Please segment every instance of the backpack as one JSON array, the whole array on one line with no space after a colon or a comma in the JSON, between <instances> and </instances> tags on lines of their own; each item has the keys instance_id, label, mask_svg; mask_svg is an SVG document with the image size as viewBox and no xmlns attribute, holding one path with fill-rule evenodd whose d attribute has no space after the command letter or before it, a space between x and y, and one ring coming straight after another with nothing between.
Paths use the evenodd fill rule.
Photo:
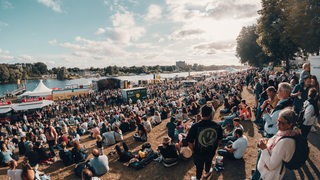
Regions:
<instances>
[{"instance_id":1,"label":"backpack","mask_svg":"<svg viewBox=\"0 0 320 180\"><path fill-rule=\"evenodd\" d=\"M301 167L305 164L305 162L309 157L309 149L307 139L300 134L301 135L293 136L285 136L281 137L281 139L286 138L291 138L295 140L295 150L293 155L290 161L288 162L283 162L280 172L281 175L284 166L288 169L292 170L297 169Z\"/></svg>"},{"instance_id":2,"label":"backpack","mask_svg":"<svg viewBox=\"0 0 320 180\"><path fill-rule=\"evenodd\" d=\"M297 127L301 128L302 125L305 119L304 120L305 109L307 109L303 107L303 109L299 112L297 122L296 123Z\"/></svg>"}]
</instances>

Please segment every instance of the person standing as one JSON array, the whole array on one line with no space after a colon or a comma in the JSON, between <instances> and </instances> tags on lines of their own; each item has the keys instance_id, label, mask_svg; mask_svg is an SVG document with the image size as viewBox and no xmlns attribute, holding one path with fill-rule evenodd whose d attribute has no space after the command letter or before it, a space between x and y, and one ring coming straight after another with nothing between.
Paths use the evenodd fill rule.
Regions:
<instances>
[{"instance_id":1,"label":"person standing","mask_svg":"<svg viewBox=\"0 0 320 180\"><path fill-rule=\"evenodd\" d=\"M212 166L212 160L215 154L217 148L223 136L223 132L221 126L212 120L213 118L213 110L211 106L204 105L201 110L202 120L192 125L190 129L186 138L189 146L193 153L194 163L196 166L196 177L193 176L191 179L201 179L202 172L205 165L205 171L204 178L209 177L212 171L211 164Z\"/></svg>"},{"instance_id":2,"label":"person standing","mask_svg":"<svg viewBox=\"0 0 320 180\"><path fill-rule=\"evenodd\" d=\"M303 83L296 84L292 91L291 96L293 98L293 102L294 110L297 114L299 114L303 107L303 103L308 99L308 93L311 82L311 76L309 75L307 75L301 78L303 78Z\"/></svg>"},{"instance_id":3,"label":"person standing","mask_svg":"<svg viewBox=\"0 0 320 180\"><path fill-rule=\"evenodd\" d=\"M303 117L303 122L301 126L301 130L302 134L306 139L311 129L312 125L316 124L319 114L319 108L317 105L316 99L317 97L317 91L315 88L311 88L308 93L308 101L307 99L304 103L304 107L303 108L305 109Z\"/></svg>"},{"instance_id":4,"label":"person standing","mask_svg":"<svg viewBox=\"0 0 320 180\"><path fill-rule=\"evenodd\" d=\"M309 63L305 63L302 65L302 69L303 69L300 74L299 81L300 84L303 83L305 75L306 76L310 76L310 68L311 64Z\"/></svg>"},{"instance_id":5,"label":"person standing","mask_svg":"<svg viewBox=\"0 0 320 180\"><path fill-rule=\"evenodd\" d=\"M279 117L277 121L278 130L275 136L269 139L261 139L258 146L261 150L261 155L259 160L257 164L257 167L261 175L261 179L267 179L278 180L282 179L285 173L286 168L282 168L283 162L289 162L293 156L295 149L295 140L291 138L282 138L289 136L295 136L301 132L293 128L296 122L297 116L295 112L290 108L286 108L280 112Z\"/></svg>"},{"instance_id":6,"label":"person standing","mask_svg":"<svg viewBox=\"0 0 320 180\"><path fill-rule=\"evenodd\" d=\"M262 92L262 86L257 76L255 78L254 76L254 81L255 85L254 86L255 102L255 106L257 109L259 101L260 97L260 95Z\"/></svg>"},{"instance_id":7,"label":"person standing","mask_svg":"<svg viewBox=\"0 0 320 180\"><path fill-rule=\"evenodd\" d=\"M278 93L277 95L279 100L276 106L272 111L273 112L268 112L264 115L263 119L265 122L264 128L265 134L265 135L267 138L271 138L274 134L276 134L278 130L277 127L277 120L279 116L280 111L285 108L291 106L292 106L292 101L290 98L290 94L292 90L292 89L289 83L285 82L283 82L278 85Z\"/></svg>"},{"instance_id":8,"label":"person standing","mask_svg":"<svg viewBox=\"0 0 320 180\"><path fill-rule=\"evenodd\" d=\"M51 125L50 121L48 122L47 123L45 127L45 134L49 147L51 157L55 157L54 147L57 142L57 137L58 135L54 127L52 126Z\"/></svg>"}]
</instances>

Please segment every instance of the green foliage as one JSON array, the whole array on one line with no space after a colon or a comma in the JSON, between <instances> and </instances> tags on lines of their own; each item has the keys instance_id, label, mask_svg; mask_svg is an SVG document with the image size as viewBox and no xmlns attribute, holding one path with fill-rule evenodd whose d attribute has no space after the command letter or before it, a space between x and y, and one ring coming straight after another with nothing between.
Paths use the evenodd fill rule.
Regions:
<instances>
[{"instance_id":1,"label":"green foliage","mask_svg":"<svg viewBox=\"0 0 320 180\"><path fill-rule=\"evenodd\" d=\"M36 62L38 63L35 63L33 67L34 71L33 72L34 74L43 75L47 73L48 72L47 65L41 62Z\"/></svg>"},{"instance_id":2,"label":"green foliage","mask_svg":"<svg viewBox=\"0 0 320 180\"><path fill-rule=\"evenodd\" d=\"M236 53L237 51L236 57L240 58L240 62L244 64L247 63L252 66L256 66L258 67L268 63L269 59L267 55L263 52L261 47L257 44L258 35L255 33L256 29L256 25L252 25L252 26L243 27L240 33L237 38L237 44Z\"/></svg>"},{"instance_id":3,"label":"green foliage","mask_svg":"<svg viewBox=\"0 0 320 180\"><path fill-rule=\"evenodd\" d=\"M277 0L262 0L262 10L259 11L260 17L258 21L257 29L257 33L259 37L257 41L262 48L262 49L267 55L273 59L274 64L279 64L283 60L288 61L294 58L295 54L298 50L297 46L292 40L290 36L284 31L284 27L286 22L286 17L283 10L285 7L283 1Z\"/></svg>"},{"instance_id":4,"label":"green foliage","mask_svg":"<svg viewBox=\"0 0 320 180\"><path fill-rule=\"evenodd\" d=\"M7 65L4 64L0 64L0 81L3 83L5 83L9 81L10 73Z\"/></svg>"},{"instance_id":5,"label":"green foliage","mask_svg":"<svg viewBox=\"0 0 320 180\"><path fill-rule=\"evenodd\" d=\"M241 62L247 62L252 65L259 66L265 62L265 55L267 55L275 65L279 65L282 61L286 61L286 69L289 70L289 60L293 59L297 56L305 57L309 54L319 54L320 40L320 0L262 0L262 9L258 12L260 16L257 22L256 32L257 38L250 27L244 27L237 38L237 55L240 59ZM256 37L257 44L261 47L263 53L260 52L253 41ZM258 62L251 62L255 57Z\"/></svg>"},{"instance_id":6,"label":"green foliage","mask_svg":"<svg viewBox=\"0 0 320 180\"><path fill-rule=\"evenodd\" d=\"M285 7L285 16L287 17L287 21L284 28L285 30L296 44L298 44L300 48L304 55L309 53L313 54L314 53L319 53L320 41L320 0L294 0L288 1L288 0L283 2Z\"/></svg>"}]
</instances>

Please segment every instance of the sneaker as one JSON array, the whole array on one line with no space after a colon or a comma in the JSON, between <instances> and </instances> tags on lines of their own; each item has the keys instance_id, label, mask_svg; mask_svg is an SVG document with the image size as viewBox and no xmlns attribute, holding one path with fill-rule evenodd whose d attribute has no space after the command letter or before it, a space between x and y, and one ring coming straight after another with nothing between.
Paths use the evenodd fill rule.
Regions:
<instances>
[{"instance_id":1,"label":"sneaker","mask_svg":"<svg viewBox=\"0 0 320 180\"><path fill-rule=\"evenodd\" d=\"M206 178L207 178L212 174L213 170L213 168L210 168L209 172L206 172L203 177Z\"/></svg>"},{"instance_id":2,"label":"sneaker","mask_svg":"<svg viewBox=\"0 0 320 180\"><path fill-rule=\"evenodd\" d=\"M191 180L199 180L195 177L197 176L193 176L192 175Z\"/></svg>"}]
</instances>

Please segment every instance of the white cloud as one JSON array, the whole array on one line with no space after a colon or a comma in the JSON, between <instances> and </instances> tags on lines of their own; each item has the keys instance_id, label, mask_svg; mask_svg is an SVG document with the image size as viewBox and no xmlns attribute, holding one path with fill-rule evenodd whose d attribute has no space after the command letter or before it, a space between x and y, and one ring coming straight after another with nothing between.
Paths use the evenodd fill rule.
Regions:
<instances>
[{"instance_id":1,"label":"white cloud","mask_svg":"<svg viewBox=\"0 0 320 180\"><path fill-rule=\"evenodd\" d=\"M114 45L114 44L107 41L94 41L83 38L78 36L78 37L74 38L77 43L64 42L66 43L61 43L60 46L68 49L72 50L74 55L84 57L103 56L107 57L108 56L114 57L118 56L122 56L126 54L119 46Z\"/></svg>"},{"instance_id":2,"label":"white cloud","mask_svg":"<svg viewBox=\"0 0 320 180\"><path fill-rule=\"evenodd\" d=\"M160 19L162 14L162 10L160 6L153 4L149 6L147 16L146 14L145 20L148 21L152 21Z\"/></svg>"},{"instance_id":3,"label":"white cloud","mask_svg":"<svg viewBox=\"0 0 320 180\"><path fill-rule=\"evenodd\" d=\"M51 45L55 45L59 42L55 39L54 39L47 42Z\"/></svg>"},{"instance_id":4,"label":"white cloud","mask_svg":"<svg viewBox=\"0 0 320 180\"><path fill-rule=\"evenodd\" d=\"M32 63L41 62L42 60L43 59L32 55L23 54L25 55L20 55L15 57L15 58L18 62L25 63Z\"/></svg>"},{"instance_id":5,"label":"white cloud","mask_svg":"<svg viewBox=\"0 0 320 180\"><path fill-rule=\"evenodd\" d=\"M259 4L258 4L254 2L244 1L225 0L223 1L214 1L210 3L206 6L206 10L207 16L211 17L215 19L227 18L238 19L246 18L250 17L257 16L257 11L259 8Z\"/></svg>"},{"instance_id":6,"label":"white cloud","mask_svg":"<svg viewBox=\"0 0 320 180\"><path fill-rule=\"evenodd\" d=\"M124 12L126 13L117 13L112 16L111 19L113 27L111 28L106 28L106 31L108 31L111 40L115 41L117 43L129 44L131 41L135 41L142 37L145 33L146 32L145 28L138 26L135 24L135 20L133 14L128 12Z\"/></svg>"},{"instance_id":7,"label":"white cloud","mask_svg":"<svg viewBox=\"0 0 320 180\"><path fill-rule=\"evenodd\" d=\"M7 50L3 50L5 49L0 48L0 61L3 63L8 63L15 58L13 57L15 56L10 55L10 52Z\"/></svg>"},{"instance_id":8,"label":"white cloud","mask_svg":"<svg viewBox=\"0 0 320 180\"><path fill-rule=\"evenodd\" d=\"M98 28L95 34L98 35L103 34L107 31L103 28Z\"/></svg>"},{"instance_id":9,"label":"white cloud","mask_svg":"<svg viewBox=\"0 0 320 180\"><path fill-rule=\"evenodd\" d=\"M192 47L192 50L193 48L195 54L208 54L208 55L212 54L216 54L218 52L226 52L231 50L234 49L235 45L235 43L233 42L227 41L225 42L216 42L204 43L198 44Z\"/></svg>"},{"instance_id":10,"label":"white cloud","mask_svg":"<svg viewBox=\"0 0 320 180\"><path fill-rule=\"evenodd\" d=\"M61 7L61 0L37 0L38 2L52 9L53 11L61 13L59 12L62 12Z\"/></svg>"},{"instance_id":11,"label":"white cloud","mask_svg":"<svg viewBox=\"0 0 320 180\"><path fill-rule=\"evenodd\" d=\"M173 33L172 34L169 38L170 39L176 40L183 39L191 39L199 37L199 35L200 35L204 33L204 31L200 29L187 29L185 30L178 30Z\"/></svg>"}]
</instances>

